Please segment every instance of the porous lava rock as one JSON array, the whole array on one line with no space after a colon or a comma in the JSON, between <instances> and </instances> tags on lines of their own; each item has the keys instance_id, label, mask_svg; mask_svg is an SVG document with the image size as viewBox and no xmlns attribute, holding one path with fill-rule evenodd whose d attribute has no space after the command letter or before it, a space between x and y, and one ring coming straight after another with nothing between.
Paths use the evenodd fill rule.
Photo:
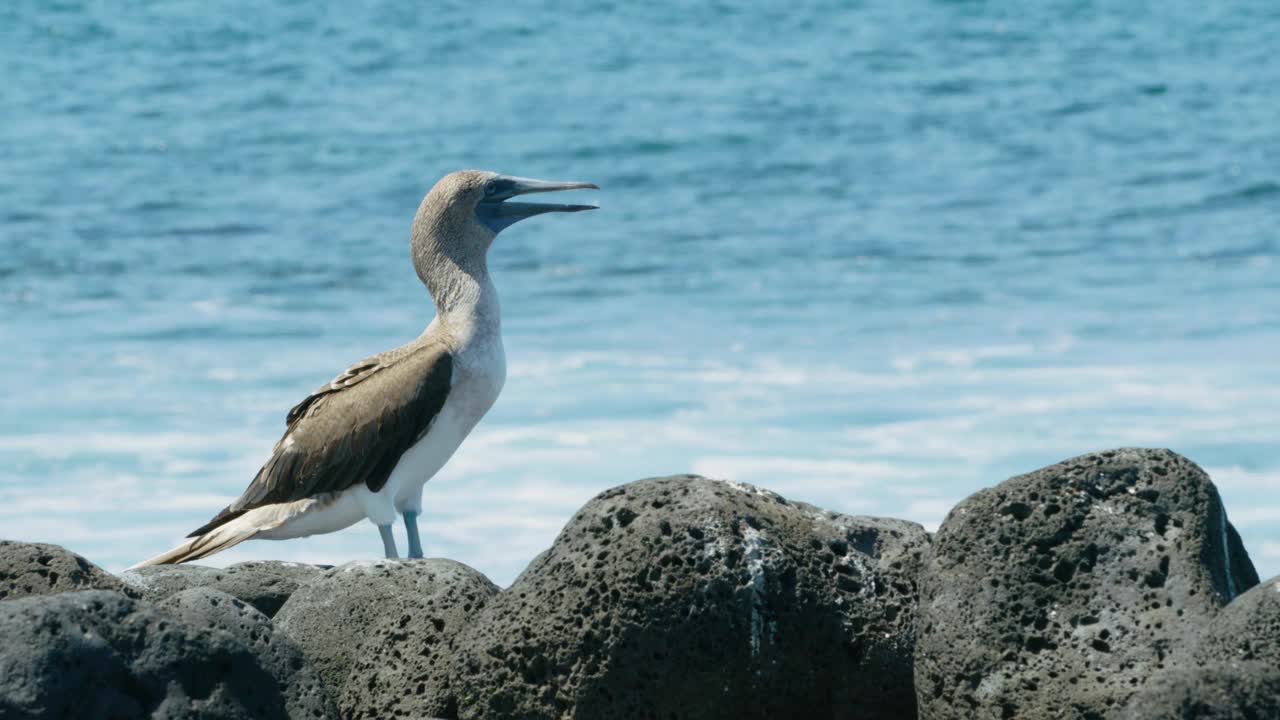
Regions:
<instances>
[{"instance_id":1,"label":"porous lava rock","mask_svg":"<svg viewBox=\"0 0 1280 720\"><path fill-rule=\"evenodd\" d=\"M288 598L299 588L318 578L331 567L280 561L249 561L235 564L222 568L186 564L149 566L121 573L121 579L142 594L143 599L155 602L181 591L195 587L208 587L225 592L248 603L269 617L273 617Z\"/></svg>"},{"instance_id":2,"label":"porous lava rock","mask_svg":"<svg viewBox=\"0 0 1280 720\"><path fill-rule=\"evenodd\" d=\"M275 631L271 619L252 606L229 594L209 587L197 587L174 593L156 606L190 626L216 632L229 633L255 653L261 666L270 673L284 702L287 715L294 720L337 717L337 709L317 675L306 660L301 650L283 634Z\"/></svg>"},{"instance_id":3,"label":"porous lava rock","mask_svg":"<svg viewBox=\"0 0 1280 720\"><path fill-rule=\"evenodd\" d=\"M1219 666L1238 661L1264 661L1280 669L1280 575L1258 585L1236 598L1218 613L1206 630L1196 652L1196 658L1199 664L1207 666Z\"/></svg>"},{"instance_id":4,"label":"porous lava rock","mask_svg":"<svg viewBox=\"0 0 1280 720\"><path fill-rule=\"evenodd\" d=\"M445 664L424 673L424 682L401 707L406 714L470 718L778 718L915 718L911 679L917 568L929 537L919 525L897 520L846 516L799 503L749 485L685 475L637 481L599 494L574 516L550 548L452 640L452 652L439 655Z\"/></svg>"},{"instance_id":5,"label":"porous lava rock","mask_svg":"<svg viewBox=\"0 0 1280 720\"><path fill-rule=\"evenodd\" d=\"M980 491L953 508L937 533L920 576L921 591L915 673L921 718L1101 718L1114 716L1147 679L1188 662L1203 630L1226 602L1257 583L1257 577L1211 481L1198 466L1169 450L1122 449L1077 457Z\"/></svg>"},{"instance_id":6,"label":"porous lava rock","mask_svg":"<svg viewBox=\"0 0 1280 720\"><path fill-rule=\"evenodd\" d=\"M1221 610L1206 628L1194 654L1194 663L1172 669L1154 678L1130 702L1123 717L1133 720L1194 718L1209 720L1258 720L1264 718L1280 718L1280 576L1252 588Z\"/></svg>"},{"instance_id":7,"label":"porous lava rock","mask_svg":"<svg viewBox=\"0 0 1280 720\"><path fill-rule=\"evenodd\" d=\"M111 590L136 597L139 593L126 587L121 581L81 556L56 545L5 540L0 540L0 600L9 600L32 596L48 595L70 591L96 589Z\"/></svg>"},{"instance_id":8,"label":"porous lava rock","mask_svg":"<svg viewBox=\"0 0 1280 720\"><path fill-rule=\"evenodd\" d=\"M447 648L446 639L474 617L499 589L477 571L454 560L434 559L388 560L351 562L326 572L319 579L295 592L275 617L276 629L288 635L300 646L337 700L343 717L392 717L400 703L400 697L416 691L432 678L423 677L424 669L438 662L438 654Z\"/></svg>"},{"instance_id":9,"label":"porous lava rock","mask_svg":"<svg viewBox=\"0 0 1280 720\"><path fill-rule=\"evenodd\" d=\"M202 717L259 719L287 717L285 703L271 674L262 667L254 653L230 634L194 628L142 601L109 590L88 590L0 602L0 701L0 717L31 718L179 718Z\"/></svg>"},{"instance_id":10,"label":"porous lava rock","mask_svg":"<svg viewBox=\"0 0 1280 720\"><path fill-rule=\"evenodd\" d=\"M1280 717L1280 670L1273 661L1238 661L1222 667L1181 667L1163 673L1151 680L1130 701L1117 717L1123 720L1270 720Z\"/></svg>"}]
</instances>

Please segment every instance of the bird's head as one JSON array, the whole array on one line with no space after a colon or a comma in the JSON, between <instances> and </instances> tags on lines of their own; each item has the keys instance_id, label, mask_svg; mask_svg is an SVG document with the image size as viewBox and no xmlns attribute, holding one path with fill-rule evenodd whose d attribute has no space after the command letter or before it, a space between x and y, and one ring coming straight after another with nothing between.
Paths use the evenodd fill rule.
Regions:
<instances>
[{"instance_id":1,"label":"bird's head","mask_svg":"<svg viewBox=\"0 0 1280 720\"><path fill-rule=\"evenodd\" d=\"M577 189L599 189L595 184L583 182L559 182L504 175L490 171L460 170L449 174L440 179L425 197L414 220L413 237L415 260L428 260L422 254L439 253L466 267L474 260L482 261L496 234L522 219L550 212L574 212L596 209L595 205L515 202L510 199L523 195Z\"/></svg>"}]
</instances>

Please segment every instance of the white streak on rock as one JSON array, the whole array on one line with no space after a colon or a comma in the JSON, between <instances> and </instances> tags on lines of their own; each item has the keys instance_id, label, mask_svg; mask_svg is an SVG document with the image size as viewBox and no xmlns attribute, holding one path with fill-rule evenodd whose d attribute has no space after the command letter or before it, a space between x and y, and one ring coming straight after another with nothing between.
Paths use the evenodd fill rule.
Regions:
<instances>
[{"instance_id":1,"label":"white streak on rock","mask_svg":"<svg viewBox=\"0 0 1280 720\"><path fill-rule=\"evenodd\" d=\"M1232 572L1230 557L1230 550L1227 531L1228 521L1224 504L1219 497L1219 516L1221 537L1224 559L1224 572L1226 579L1228 594L1227 600L1229 601L1235 598L1238 594L1238 589L1235 584Z\"/></svg>"},{"instance_id":2,"label":"white streak on rock","mask_svg":"<svg viewBox=\"0 0 1280 720\"><path fill-rule=\"evenodd\" d=\"M755 529L747 526L744 530L744 553L750 577L749 587L751 608L751 653L753 657L759 655L764 632L764 609L766 601L767 586L764 562L764 537Z\"/></svg>"},{"instance_id":3,"label":"white streak on rock","mask_svg":"<svg viewBox=\"0 0 1280 720\"><path fill-rule=\"evenodd\" d=\"M710 517L703 520L700 526L706 533L715 539L706 543L703 549L703 553L704 557L710 559L720 556L725 556L729 548L728 543L724 536L723 525L716 519Z\"/></svg>"}]
</instances>

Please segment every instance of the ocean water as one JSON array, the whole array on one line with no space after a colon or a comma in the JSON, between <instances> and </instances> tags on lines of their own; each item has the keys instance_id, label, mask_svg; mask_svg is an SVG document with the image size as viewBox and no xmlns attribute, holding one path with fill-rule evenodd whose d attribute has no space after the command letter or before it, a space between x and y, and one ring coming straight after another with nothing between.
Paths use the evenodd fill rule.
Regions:
<instances>
[{"instance_id":1,"label":"ocean water","mask_svg":"<svg viewBox=\"0 0 1280 720\"><path fill-rule=\"evenodd\" d=\"M432 318L432 308L408 261L408 222L425 191L443 174L462 167L599 183L598 212L527 220L500 235L489 261L502 296L509 377L501 399L448 466L427 487L423 534L428 553L465 561L504 585L551 540L576 508L602 489L642 477L688 471L750 482L842 512L906 517L934 529L954 502L985 486L1083 452L1128 445L1172 447L1209 470L1262 575L1280 574L1280 72L1274 57L1278 3L903 2L791 3L761 10L713 3L389 3L367 10L340 3L16 2L0 4L0 342L6 367L0 411L0 536L60 543L115 571L168 547L240 493L282 432L288 407L357 359L413 338ZM288 542L249 542L212 559L213 565L263 557L332 563L380 555L377 532L364 522L342 533Z\"/></svg>"}]
</instances>

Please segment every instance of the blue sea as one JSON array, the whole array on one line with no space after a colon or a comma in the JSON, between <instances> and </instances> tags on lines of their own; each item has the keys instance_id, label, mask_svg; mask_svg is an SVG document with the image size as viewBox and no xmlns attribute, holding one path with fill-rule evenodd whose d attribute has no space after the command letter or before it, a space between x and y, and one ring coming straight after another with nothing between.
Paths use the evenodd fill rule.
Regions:
<instances>
[{"instance_id":1,"label":"blue sea","mask_svg":"<svg viewBox=\"0 0 1280 720\"><path fill-rule=\"evenodd\" d=\"M476 3L100 2L17 0L0 5L0 338L5 371L0 413L0 536L61 544L114 571L169 547L242 491L282 432L287 408L356 360L416 337L434 313L409 261L409 222L424 193L444 173L468 166L539 178L596 181L604 190L561 197L602 204L596 212L535 218L503 232L489 257L503 303L509 374L503 396L452 461L427 487L423 535L428 554L456 558L507 584L594 493L642 477L689 471L752 483L841 512L910 518L933 530L954 503L980 488L1080 453L1122 446L1172 447L1212 474L1262 576L1280 574L1280 69L1280 3L1254 2L894 2L729 4L552 2ZM211 559L213 565L267 557L330 564L382 554L376 530L364 522L338 534L284 542L252 541Z\"/></svg>"}]
</instances>

